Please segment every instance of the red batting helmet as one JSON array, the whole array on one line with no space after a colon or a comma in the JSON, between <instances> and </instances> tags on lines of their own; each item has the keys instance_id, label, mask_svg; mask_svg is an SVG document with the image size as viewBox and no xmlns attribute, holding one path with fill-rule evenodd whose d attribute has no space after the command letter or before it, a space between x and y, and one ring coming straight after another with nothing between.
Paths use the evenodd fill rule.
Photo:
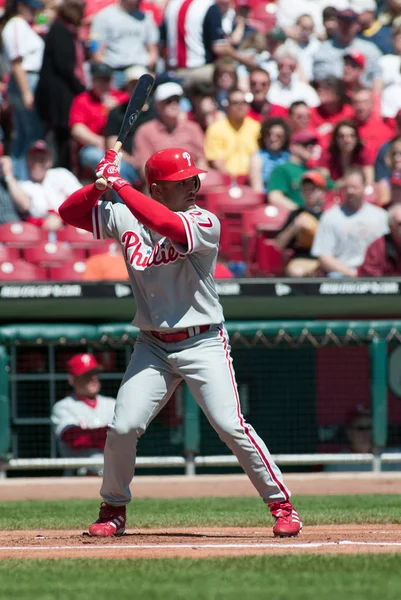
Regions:
<instances>
[{"instance_id":1,"label":"red batting helmet","mask_svg":"<svg viewBox=\"0 0 401 600\"><path fill-rule=\"evenodd\" d=\"M149 187L155 182L160 181L179 181L191 178L207 171L196 168L193 158L189 152L181 148L169 148L160 151L152 155L147 161L145 165L145 173L146 181Z\"/></svg>"}]
</instances>

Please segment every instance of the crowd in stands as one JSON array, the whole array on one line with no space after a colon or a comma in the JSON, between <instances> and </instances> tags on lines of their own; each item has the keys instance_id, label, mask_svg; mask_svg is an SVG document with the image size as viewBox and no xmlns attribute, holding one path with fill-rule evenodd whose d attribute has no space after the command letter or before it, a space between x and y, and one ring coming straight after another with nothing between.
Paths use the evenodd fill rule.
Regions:
<instances>
[{"instance_id":1,"label":"crowd in stands","mask_svg":"<svg viewBox=\"0 0 401 600\"><path fill-rule=\"evenodd\" d=\"M220 257L215 276L366 277L401 274L401 0L387 0L135 0L0 0L1 15L0 102L1 151L0 162L0 280L119 280L128 278L121 253L115 243L94 241L89 235L63 223L57 208L76 189L95 178L95 168L106 150L115 144L130 96L142 74L151 73L156 80L153 93L122 148L121 176L146 194L143 167L150 154L167 147L182 147L192 154L198 167L206 170L197 204L217 213L222 223ZM108 190L103 197L113 203L121 200Z\"/></svg>"}]
</instances>

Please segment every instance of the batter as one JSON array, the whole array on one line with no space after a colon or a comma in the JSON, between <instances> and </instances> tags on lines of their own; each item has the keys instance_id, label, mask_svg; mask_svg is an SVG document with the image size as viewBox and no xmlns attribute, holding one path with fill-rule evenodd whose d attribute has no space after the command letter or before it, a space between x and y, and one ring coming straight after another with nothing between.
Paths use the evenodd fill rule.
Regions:
<instances>
[{"instance_id":1,"label":"batter","mask_svg":"<svg viewBox=\"0 0 401 600\"><path fill-rule=\"evenodd\" d=\"M182 148L170 148L151 155L145 166L145 175L151 198L133 189L128 182L120 177L118 169L119 158L113 150L108 150L96 170L97 177L103 177L125 204L97 203L102 193L91 184L73 193L60 208L60 214L65 222L93 232L95 239L113 238L121 245L137 307L134 323L140 330L131 359L118 392L113 421L108 432L104 454L104 475L100 494L103 499L97 521L90 526L89 533L94 536L123 535L126 523L126 505L131 501L130 484L134 475L137 442L154 418L167 402L180 381L185 380L191 393L220 437L233 452L275 519L274 534L278 536L296 536L301 530L302 524L289 499L290 493L264 442L242 416L224 318L213 277L219 247L220 223L215 215L196 206L196 194L200 186L199 174L205 173L195 166L192 156Z\"/></svg>"}]
</instances>

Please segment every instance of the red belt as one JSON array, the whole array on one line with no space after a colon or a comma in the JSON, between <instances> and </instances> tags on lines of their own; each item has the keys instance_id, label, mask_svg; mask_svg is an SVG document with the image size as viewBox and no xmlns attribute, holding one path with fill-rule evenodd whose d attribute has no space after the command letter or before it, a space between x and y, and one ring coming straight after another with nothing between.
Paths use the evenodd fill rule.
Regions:
<instances>
[{"instance_id":1,"label":"red belt","mask_svg":"<svg viewBox=\"0 0 401 600\"><path fill-rule=\"evenodd\" d=\"M176 343L190 338L200 334L209 330L211 325L202 325L193 327L174 333L162 333L155 331L149 331L155 337L166 343Z\"/></svg>"}]
</instances>

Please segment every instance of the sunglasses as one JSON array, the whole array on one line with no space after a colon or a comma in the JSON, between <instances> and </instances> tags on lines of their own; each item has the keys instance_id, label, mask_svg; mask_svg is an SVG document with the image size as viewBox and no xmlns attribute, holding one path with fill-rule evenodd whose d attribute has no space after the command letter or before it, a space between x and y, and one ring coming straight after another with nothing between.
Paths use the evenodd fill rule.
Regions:
<instances>
[{"instance_id":1,"label":"sunglasses","mask_svg":"<svg viewBox=\"0 0 401 600\"><path fill-rule=\"evenodd\" d=\"M231 101L230 100L229 105L234 106L241 106L249 103L246 102L248 101L243 100L241 101Z\"/></svg>"},{"instance_id":2,"label":"sunglasses","mask_svg":"<svg viewBox=\"0 0 401 600\"><path fill-rule=\"evenodd\" d=\"M169 105L173 103L179 103L180 99L180 97L178 96L173 96L161 102L165 105Z\"/></svg>"},{"instance_id":3,"label":"sunglasses","mask_svg":"<svg viewBox=\"0 0 401 600\"><path fill-rule=\"evenodd\" d=\"M357 431L371 431L371 426L369 425L358 425L360 426L355 426L351 428L352 430Z\"/></svg>"}]
</instances>

